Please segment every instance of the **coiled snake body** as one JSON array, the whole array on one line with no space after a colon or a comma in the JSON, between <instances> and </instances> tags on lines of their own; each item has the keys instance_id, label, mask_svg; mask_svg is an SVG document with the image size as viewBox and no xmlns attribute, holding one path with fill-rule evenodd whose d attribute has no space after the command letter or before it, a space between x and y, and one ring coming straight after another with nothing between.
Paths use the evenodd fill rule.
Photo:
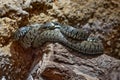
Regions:
<instances>
[{"instance_id":1,"label":"coiled snake body","mask_svg":"<svg viewBox=\"0 0 120 80\"><path fill-rule=\"evenodd\" d=\"M90 34L86 32L81 29L78 29L68 25L63 25L57 22L49 22L45 24L44 27L54 28L53 27L60 29L61 33L62 33L68 37L79 40L87 40L87 39L89 35Z\"/></svg>"},{"instance_id":2,"label":"coiled snake body","mask_svg":"<svg viewBox=\"0 0 120 80\"><path fill-rule=\"evenodd\" d=\"M48 22L50 23L42 24L34 24L30 26L23 27L17 30L14 34L14 39L20 42L21 45L25 48L32 47L37 48L44 44L46 42L57 42L64 45L65 46L69 47L69 48L77 51L84 54L102 54L104 49L103 46L103 45L97 38L93 37L89 37L89 33L84 32L86 31L80 30L71 26L63 25L59 24L61 23L52 22ZM71 41L73 39L76 41ZM82 40L80 43L79 40ZM70 38L71 40L68 39Z\"/></svg>"}]
</instances>

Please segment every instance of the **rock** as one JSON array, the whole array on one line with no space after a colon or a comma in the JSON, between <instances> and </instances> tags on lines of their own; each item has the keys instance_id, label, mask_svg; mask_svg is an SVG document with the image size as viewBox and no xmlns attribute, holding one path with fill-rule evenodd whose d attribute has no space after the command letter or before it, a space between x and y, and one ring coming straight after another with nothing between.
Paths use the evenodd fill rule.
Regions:
<instances>
[{"instance_id":1,"label":"rock","mask_svg":"<svg viewBox=\"0 0 120 80\"><path fill-rule=\"evenodd\" d=\"M13 32L14 32L17 27L17 24L15 20L5 17L6 18L1 18L0 21L0 46L4 46L8 44L10 41L10 37L11 37Z\"/></svg>"},{"instance_id":2,"label":"rock","mask_svg":"<svg viewBox=\"0 0 120 80\"><path fill-rule=\"evenodd\" d=\"M64 47L58 44L55 44L53 48L49 51L47 55L49 55L54 54L50 57L45 59L45 58L39 61L42 61L42 64L40 64L38 62L37 66L39 64L39 67L36 67L32 69L36 72L30 74L34 77L32 78L35 79L41 80L38 78L42 78L41 77L46 80L46 79L49 80L76 80L80 79L81 80L81 79L86 80L97 80L101 79L102 80L106 79L109 80L113 80L113 78L111 77L107 77L113 74L112 73L116 72L116 74L118 74L113 77L115 78L119 77L119 71L117 72L113 70L115 69L119 69L120 64L120 60L118 60L114 58L108 56L104 54L100 56L95 57L87 56L83 55L77 56L78 53L71 53L73 52L68 50L64 49ZM56 56L57 56L59 55L58 59L56 61ZM46 64L44 68L42 67L45 63ZM42 71L41 73L41 69L45 69ZM39 75L40 76L35 76L35 75Z\"/></svg>"},{"instance_id":3,"label":"rock","mask_svg":"<svg viewBox=\"0 0 120 80\"><path fill-rule=\"evenodd\" d=\"M120 30L119 25L120 27L120 15L119 17L120 11L119 12L120 4L120 0L86 0L25 0L0 0L0 55L0 79L3 80L24 80L27 78L28 80L32 80L36 79L41 80L119 80L120 78L120 59L119 61L120 55L120 50L119 46L120 40L120 33L119 35ZM21 47L17 42L13 42L11 38L13 32L20 27L28 25L35 23L43 23L48 22L50 21L57 21L63 24L67 24L79 28L85 29L87 31L91 31L91 33L97 35L102 40L105 47L105 54L97 56L95 56L81 55L81 54L71 50L59 44L49 44L43 46L39 49L38 50L34 49L31 48L26 50Z\"/></svg>"}]
</instances>

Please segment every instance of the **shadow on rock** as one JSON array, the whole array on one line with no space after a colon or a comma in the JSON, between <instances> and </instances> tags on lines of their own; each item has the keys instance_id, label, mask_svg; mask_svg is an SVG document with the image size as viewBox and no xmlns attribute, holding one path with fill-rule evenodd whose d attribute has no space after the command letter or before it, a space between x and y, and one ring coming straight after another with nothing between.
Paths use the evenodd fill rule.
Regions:
<instances>
[{"instance_id":1,"label":"shadow on rock","mask_svg":"<svg viewBox=\"0 0 120 80\"><path fill-rule=\"evenodd\" d=\"M14 79L16 79L19 80L17 79L23 80L27 77L29 73L32 68L32 66L33 68L36 63L37 65L37 61L40 61L37 59L40 59L41 54L36 50L32 49L33 48L26 49L22 48L19 44L20 43L14 42L13 42L10 47L10 52L12 55L12 59L14 60L13 67L17 68L15 70L15 71L19 69L21 71L17 72L17 76L16 74L12 74L15 76L13 77L17 77ZM38 52L39 54L36 53Z\"/></svg>"}]
</instances>

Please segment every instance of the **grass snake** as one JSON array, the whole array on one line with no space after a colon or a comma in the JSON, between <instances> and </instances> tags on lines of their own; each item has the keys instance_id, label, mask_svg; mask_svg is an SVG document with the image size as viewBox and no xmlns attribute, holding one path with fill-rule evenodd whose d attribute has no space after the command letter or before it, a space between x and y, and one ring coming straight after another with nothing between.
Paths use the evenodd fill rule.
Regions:
<instances>
[{"instance_id":1,"label":"grass snake","mask_svg":"<svg viewBox=\"0 0 120 80\"><path fill-rule=\"evenodd\" d=\"M91 34L81 29L78 29L68 25L63 25L57 22L47 22L49 23L41 24L33 24L29 26L26 26L22 27L15 32L14 35L14 39L20 43L24 48L28 48L30 47L37 48L43 45L44 43L49 42L55 42L53 43L57 42L65 46L70 48L71 49L83 54L102 54L104 50L104 48L102 42L97 38L92 36L92 37L88 34Z\"/></svg>"}]
</instances>

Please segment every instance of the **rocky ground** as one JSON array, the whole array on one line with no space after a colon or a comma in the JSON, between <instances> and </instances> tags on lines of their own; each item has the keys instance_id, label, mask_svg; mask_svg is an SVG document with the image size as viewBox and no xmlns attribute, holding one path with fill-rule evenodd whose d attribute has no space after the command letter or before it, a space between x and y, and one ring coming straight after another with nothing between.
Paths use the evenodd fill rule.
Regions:
<instances>
[{"instance_id":1,"label":"rocky ground","mask_svg":"<svg viewBox=\"0 0 120 80\"><path fill-rule=\"evenodd\" d=\"M120 80L120 25L120 0L18 0L0 0L0 79L3 80L38 80ZM49 21L57 21L63 24L66 24L71 25L77 28L80 28L91 31L91 33L99 37L103 42L105 49L104 54L98 56L78 55L77 56L78 53L71 50L57 43L47 43L43 46L42 46L40 50L27 49L27 50L23 49L17 42L13 42L12 38L12 34L19 28L23 26L35 23L44 23Z\"/></svg>"}]
</instances>

